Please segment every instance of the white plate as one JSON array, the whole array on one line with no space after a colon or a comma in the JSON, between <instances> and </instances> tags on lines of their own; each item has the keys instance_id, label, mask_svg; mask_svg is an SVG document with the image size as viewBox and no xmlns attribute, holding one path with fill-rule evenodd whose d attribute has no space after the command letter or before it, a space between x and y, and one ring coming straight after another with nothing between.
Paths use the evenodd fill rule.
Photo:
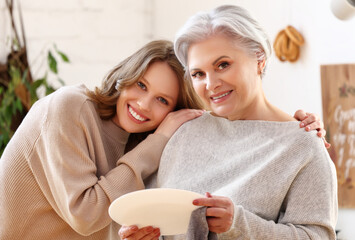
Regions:
<instances>
[{"instance_id":1,"label":"white plate","mask_svg":"<svg viewBox=\"0 0 355 240\"><path fill-rule=\"evenodd\" d=\"M201 194L185 190L164 188L158 188L154 189L140 190L123 195L112 202L109 208L109 214L112 219L121 225L136 225L140 228L146 226L160 227L161 235L170 235L183 234L187 232L190 216L192 211L199 207L192 204L193 199L205 197Z\"/></svg>"}]
</instances>

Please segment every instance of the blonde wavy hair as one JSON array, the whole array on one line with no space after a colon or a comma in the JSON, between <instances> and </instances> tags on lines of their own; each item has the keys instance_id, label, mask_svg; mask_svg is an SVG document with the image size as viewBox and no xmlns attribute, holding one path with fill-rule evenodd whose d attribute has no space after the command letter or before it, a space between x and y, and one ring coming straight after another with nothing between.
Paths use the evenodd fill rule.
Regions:
<instances>
[{"instance_id":1,"label":"blonde wavy hair","mask_svg":"<svg viewBox=\"0 0 355 240\"><path fill-rule=\"evenodd\" d=\"M136 52L122 61L108 73L104 79L100 88L96 87L94 91L88 91L87 94L98 106L98 112L101 118L107 120L113 118L116 114L116 108L117 100L121 92L128 87L134 84L141 79L151 64L159 61L168 63L168 64L175 73L179 82L179 91L177 104L175 110L186 108L200 109L204 108L198 97L193 90L191 82L184 78L184 70L175 54L172 42L167 40L156 40L148 43Z\"/></svg>"}]
</instances>

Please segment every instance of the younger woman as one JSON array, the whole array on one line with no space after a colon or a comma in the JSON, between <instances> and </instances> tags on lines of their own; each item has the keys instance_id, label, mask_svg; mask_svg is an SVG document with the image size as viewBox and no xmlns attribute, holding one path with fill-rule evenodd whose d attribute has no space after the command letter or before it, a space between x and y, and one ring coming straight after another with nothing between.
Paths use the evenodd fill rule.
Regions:
<instances>
[{"instance_id":1,"label":"younger woman","mask_svg":"<svg viewBox=\"0 0 355 240\"><path fill-rule=\"evenodd\" d=\"M112 201L123 194L144 188L144 180L157 170L162 150L172 133L184 122L201 115L203 110L181 109L184 108L200 108L197 98L192 94L189 82L184 81L183 70L174 53L172 43L168 41L153 41L123 61L108 74L101 87L91 92L83 85L64 87L35 103L6 148L0 161L0 239L77 239L117 239L118 225L113 223L108 214L108 207ZM136 145L136 141L145 138L135 133L152 133L130 152L125 151L127 141L130 137L130 148Z\"/></svg>"}]
</instances>

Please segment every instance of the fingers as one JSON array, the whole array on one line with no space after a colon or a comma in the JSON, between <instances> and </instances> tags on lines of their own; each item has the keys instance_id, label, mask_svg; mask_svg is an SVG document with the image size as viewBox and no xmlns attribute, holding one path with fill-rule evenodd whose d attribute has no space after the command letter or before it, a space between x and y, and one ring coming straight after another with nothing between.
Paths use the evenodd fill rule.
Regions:
<instances>
[{"instance_id":1,"label":"fingers","mask_svg":"<svg viewBox=\"0 0 355 240\"><path fill-rule=\"evenodd\" d=\"M318 130L317 135L319 137L324 138L326 134L326 130L322 128Z\"/></svg>"},{"instance_id":2,"label":"fingers","mask_svg":"<svg viewBox=\"0 0 355 240\"><path fill-rule=\"evenodd\" d=\"M324 128L324 124L319 117L315 114L311 113L307 113L302 110L298 110L295 114L295 118L302 121L301 122L300 125L301 129L304 126L306 131L317 130L317 136L322 138L323 141L326 148L330 148L331 147L331 143L330 145L325 138L326 134L326 130ZM300 116L300 119L297 118L296 115L296 113L299 118ZM302 118L303 116L303 120Z\"/></svg>"},{"instance_id":3,"label":"fingers","mask_svg":"<svg viewBox=\"0 0 355 240\"><path fill-rule=\"evenodd\" d=\"M326 138L325 140L326 131L323 129L321 129L321 130L317 132L317 136L322 138L323 141L326 148L329 149L331 146L331 144L327 142Z\"/></svg>"},{"instance_id":4,"label":"fingers","mask_svg":"<svg viewBox=\"0 0 355 240\"><path fill-rule=\"evenodd\" d=\"M160 234L160 230L157 228L148 227L149 229L148 233L146 230L145 235L144 235L140 238L137 239L144 240L155 240L159 238ZM128 240L130 240L129 238Z\"/></svg>"},{"instance_id":5,"label":"fingers","mask_svg":"<svg viewBox=\"0 0 355 240\"><path fill-rule=\"evenodd\" d=\"M316 130L319 132L322 131L322 134L325 133L324 126L323 121L322 123L319 119L319 121L312 122L305 126L305 130L307 131Z\"/></svg>"},{"instance_id":6,"label":"fingers","mask_svg":"<svg viewBox=\"0 0 355 240\"><path fill-rule=\"evenodd\" d=\"M302 110L297 110L294 115L294 119L295 118L299 121L300 121L304 120L307 116L306 112Z\"/></svg>"},{"instance_id":7,"label":"fingers","mask_svg":"<svg viewBox=\"0 0 355 240\"><path fill-rule=\"evenodd\" d=\"M234 204L229 198L225 197L213 196L206 192L206 198L199 198L194 200L192 204L199 206L207 206L206 214L208 226L210 231L218 233L222 233L228 231L232 225L234 216Z\"/></svg>"},{"instance_id":8,"label":"fingers","mask_svg":"<svg viewBox=\"0 0 355 240\"><path fill-rule=\"evenodd\" d=\"M223 233L229 230L233 220L232 218L231 221L227 222L223 222L218 218L214 218L208 217L207 219L207 223L210 231L212 232L219 233Z\"/></svg>"},{"instance_id":9,"label":"fingers","mask_svg":"<svg viewBox=\"0 0 355 240\"><path fill-rule=\"evenodd\" d=\"M206 216L209 217L215 217L220 218L224 217L233 218L232 214L229 212L228 212L227 208L217 207L208 207L206 211Z\"/></svg>"},{"instance_id":10,"label":"fingers","mask_svg":"<svg viewBox=\"0 0 355 240\"><path fill-rule=\"evenodd\" d=\"M319 130L324 128L324 124L321 120L318 115L311 113L306 113L305 112L306 116L305 118L301 120L300 127L305 127L305 130L308 131L315 130Z\"/></svg>"},{"instance_id":11,"label":"fingers","mask_svg":"<svg viewBox=\"0 0 355 240\"><path fill-rule=\"evenodd\" d=\"M182 109L177 111L169 113L162 122L156 130L155 132L161 134L162 134L170 138L181 125L186 122L202 115L204 111L205 110L187 109Z\"/></svg>"},{"instance_id":12,"label":"fingers","mask_svg":"<svg viewBox=\"0 0 355 240\"><path fill-rule=\"evenodd\" d=\"M225 208L229 206L230 205L230 201L228 198L224 197L221 197L215 196L211 198L199 198L194 200L193 203L194 205L199 206L216 207L223 207Z\"/></svg>"},{"instance_id":13,"label":"fingers","mask_svg":"<svg viewBox=\"0 0 355 240\"><path fill-rule=\"evenodd\" d=\"M121 239L123 239L133 234L138 231L138 227L134 225L132 226L122 226L119 231L119 235Z\"/></svg>"},{"instance_id":14,"label":"fingers","mask_svg":"<svg viewBox=\"0 0 355 240\"><path fill-rule=\"evenodd\" d=\"M312 113L306 113L306 116L302 119L301 120L300 127L306 127L306 131L308 128L308 132L310 130L316 130L318 128L322 128L324 127L323 123L317 115Z\"/></svg>"},{"instance_id":15,"label":"fingers","mask_svg":"<svg viewBox=\"0 0 355 240\"><path fill-rule=\"evenodd\" d=\"M173 119L177 121L182 121L182 123L187 121L190 120L191 120L200 116L204 113L204 110L192 109L182 109L177 111L169 113L167 117Z\"/></svg>"},{"instance_id":16,"label":"fingers","mask_svg":"<svg viewBox=\"0 0 355 240\"><path fill-rule=\"evenodd\" d=\"M160 235L160 229L158 228L154 228L150 226L139 229L135 226L122 226L120 230L119 231L119 235L121 239L126 240L149 240L158 239Z\"/></svg>"}]
</instances>

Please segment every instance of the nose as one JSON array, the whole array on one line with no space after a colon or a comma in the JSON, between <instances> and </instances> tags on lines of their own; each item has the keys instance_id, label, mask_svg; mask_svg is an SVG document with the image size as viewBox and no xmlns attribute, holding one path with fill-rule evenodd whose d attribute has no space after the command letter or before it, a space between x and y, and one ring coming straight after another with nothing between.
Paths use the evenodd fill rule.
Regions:
<instances>
[{"instance_id":1,"label":"nose","mask_svg":"<svg viewBox=\"0 0 355 240\"><path fill-rule=\"evenodd\" d=\"M150 98L149 96L146 96L139 98L137 102L138 105L141 110L148 111L150 110L151 102Z\"/></svg>"},{"instance_id":2,"label":"nose","mask_svg":"<svg viewBox=\"0 0 355 240\"><path fill-rule=\"evenodd\" d=\"M222 83L220 79L218 78L213 74L207 74L206 77L206 89L210 91L214 91L219 87L223 84Z\"/></svg>"}]
</instances>

